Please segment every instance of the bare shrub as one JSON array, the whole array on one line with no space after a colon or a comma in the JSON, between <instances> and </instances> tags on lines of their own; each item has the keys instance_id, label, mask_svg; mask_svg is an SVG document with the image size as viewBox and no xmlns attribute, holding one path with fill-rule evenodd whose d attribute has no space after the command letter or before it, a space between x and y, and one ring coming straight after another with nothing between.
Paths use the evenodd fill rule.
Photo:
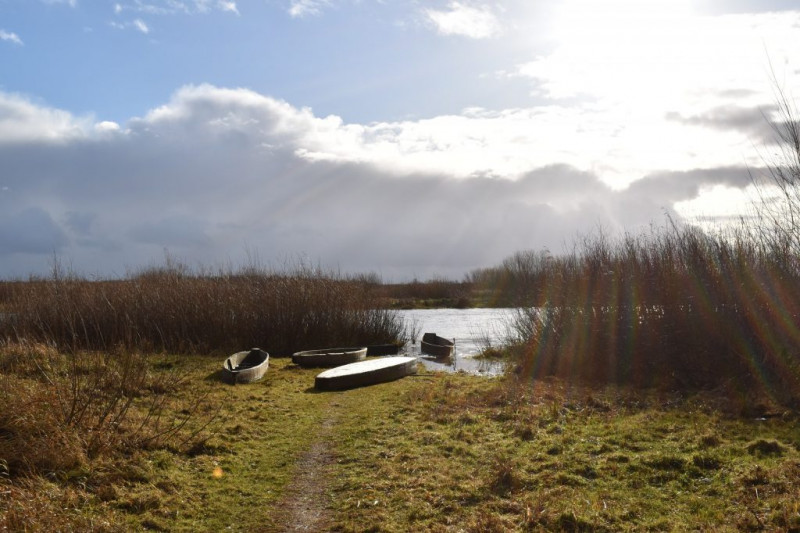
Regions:
<instances>
[{"instance_id":1,"label":"bare shrub","mask_svg":"<svg viewBox=\"0 0 800 533\"><path fill-rule=\"evenodd\" d=\"M166 392L177 390L184 376L178 373L151 374L147 360L140 354L133 352L77 352L64 354L45 346L6 345L0 351L0 359L8 365L0 380L0 456L8 473L13 476L24 474L52 475L85 466L92 458L102 455L112 455L123 450L190 438L180 432L193 413L164 416L170 397ZM202 398L198 398L194 405L202 405Z\"/></svg>"}]
</instances>

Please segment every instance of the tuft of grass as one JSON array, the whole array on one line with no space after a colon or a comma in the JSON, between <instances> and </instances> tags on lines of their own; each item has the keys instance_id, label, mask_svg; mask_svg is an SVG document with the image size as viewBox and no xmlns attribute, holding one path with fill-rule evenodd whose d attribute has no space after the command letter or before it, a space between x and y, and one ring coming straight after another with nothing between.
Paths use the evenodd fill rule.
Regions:
<instances>
[{"instance_id":1,"label":"tuft of grass","mask_svg":"<svg viewBox=\"0 0 800 533\"><path fill-rule=\"evenodd\" d=\"M769 440L759 439L747 445L747 452L756 456L780 456L784 454L785 448L776 441L774 440Z\"/></svg>"},{"instance_id":2,"label":"tuft of grass","mask_svg":"<svg viewBox=\"0 0 800 533\"><path fill-rule=\"evenodd\" d=\"M506 495L514 491L520 487L521 483L518 472L517 466L512 458L504 455L496 456L492 462L488 484L490 489L494 494L501 495Z\"/></svg>"}]
</instances>

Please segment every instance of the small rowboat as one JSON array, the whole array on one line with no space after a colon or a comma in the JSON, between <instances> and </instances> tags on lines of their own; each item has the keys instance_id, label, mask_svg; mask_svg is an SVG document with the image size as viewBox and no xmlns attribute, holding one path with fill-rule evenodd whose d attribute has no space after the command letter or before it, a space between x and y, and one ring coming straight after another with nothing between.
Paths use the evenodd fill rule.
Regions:
<instances>
[{"instance_id":1,"label":"small rowboat","mask_svg":"<svg viewBox=\"0 0 800 533\"><path fill-rule=\"evenodd\" d=\"M316 376L315 381L315 387L319 390L341 390L395 380L417 372L417 361L415 357L396 356L394 357L384 357L345 365L327 370Z\"/></svg>"},{"instance_id":2,"label":"small rowboat","mask_svg":"<svg viewBox=\"0 0 800 533\"><path fill-rule=\"evenodd\" d=\"M367 351L367 347L347 347L343 348L330 348L297 352L292 355L292 362L303 367L333 367L347 364L362 361L366 358Z\"/></svg>"},{"instance_id":3,"label":"small rowboat","mask_svg":"<svg viewBox=\"0 0 800 533\"><path fill-rule=\"evenodd\" d=\"M451 357L453 353L455 344L455 342L439 336L434 333L425 333L422 338L421 343L421 352L438 358L444 358Z\"/></svg>"},{"instance_id":4,"label":"small rowboat","mask_svg":"<svg viewBox=\"0 0 800 533\"><path fill-rule=\"evenodd\" d=\"M223 366L223 377L226 381L234 384L239 383L247 383L256 381L262 378L268 369L269 363L269 354L258 348L253 348L250 350L236 353L227 358Z\"/></svg>"}]
</instances>

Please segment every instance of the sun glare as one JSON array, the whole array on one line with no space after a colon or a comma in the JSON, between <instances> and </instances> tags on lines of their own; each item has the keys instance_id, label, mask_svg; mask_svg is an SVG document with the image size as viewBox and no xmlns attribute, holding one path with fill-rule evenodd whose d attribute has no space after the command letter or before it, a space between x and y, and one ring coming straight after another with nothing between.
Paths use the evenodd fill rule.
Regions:
<instances>
[{"instance_id":1,"label":"sun glare","mask_svg":"<svg viewBox=\"0 0 800 533\"><path fill-rule=\"evenodd\" d=\"M658 31L668 25L681 21L694 13L690 0L608 0L601 2L594 0L567 0L556 12L556 31L564 40L585 39L600 37L615 39L624 38L629 35Z\"/></svg>"},{"instance_id":2,"label":"sun glare","mask_svg":"<svg viewBox=\"0 0 800 533\"><path fill-rule=\"evenodd\" d=\"M639 92L643 85L651 91L668 84L671 69L682 66L689 50L697 37L692 31L693 8L688 0L613 0L601 2L594 0L569 0L556 11L552 34L560 49L567 68L572 68L592 92L606 97L613 96L628 98Z\"/></svg>"}]
</instances>

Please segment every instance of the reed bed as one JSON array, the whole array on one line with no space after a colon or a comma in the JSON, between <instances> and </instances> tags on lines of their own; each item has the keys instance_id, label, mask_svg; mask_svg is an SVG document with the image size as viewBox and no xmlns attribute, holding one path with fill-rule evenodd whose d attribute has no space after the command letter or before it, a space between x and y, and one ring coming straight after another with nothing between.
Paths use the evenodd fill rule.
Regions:
<instances>
[{"instance_id":1,"label":"reed bed","mask_svg":"<svg viewBox=\"0 0 800 533\"><path fill-rule=\"evenodd\" d=\"M370 285L305 267L283 274L252 268L226 273L194 273L181 266L169 265L144 271L123 280L91 281L75 275L56 272L48 279L8 284L4 298L5 319L0 320L0 338L53 345L65 351L123 349L151 352L196 353L238 350L259 346L274 355L288 355L294 351L333 345L365 345L374 343L403 342L406 336L405 325L393 311L374 309Z\"/></svg>"},{"instance_id":2,"label":"reed bed","mask_svg":"<svg viewBox=\"0 0 800 533\"><path fill-rule=\"evenodd\" d=\"M509 340L510 350L517 359L519 374L537 377L551 375L597 383L622 383L645 387L657 386L677 389L720 388L740 397L743 405L753 406L753 395L796 406L800 401L800 328L800 271L794 254L777 239L759 239L743 230L723 236L712 235L691 227L672 227L659 232L613 240L602 234L584 238L570 255L531 262L526 276L539 280L529 298L542 300L542 307L525 307L518 311Z\"/></svg>"},{"instance_id":3,"label":"reed bed","mask_svg":"<svg viewBox=\"0 0 800 533\"><path fill-rule=\"evenodd\" d=\"M449 280L438 276L434 277L425 281L420 281L416 279L406 283L383 284L374 286L375 294L381 298L381 306L395 308L465 308L470 307L476 303L476 296L473 291L473 284L466 280L461 282Z\"/></svg>"},{"instance_id":4,"label":"reed bed","mask_svg":"<svg viewBox=\"0 0 800 533\"><path fill-rule=\"evenodd\" d=\"M548 251L521 250L506 258L497 266L473 270L465 277L465 283L472 287L474 291L488 295L484 297L488 306L501 307L533 306L543 305L548 272L553 258Z\"/></svg>"}]
</instances>

